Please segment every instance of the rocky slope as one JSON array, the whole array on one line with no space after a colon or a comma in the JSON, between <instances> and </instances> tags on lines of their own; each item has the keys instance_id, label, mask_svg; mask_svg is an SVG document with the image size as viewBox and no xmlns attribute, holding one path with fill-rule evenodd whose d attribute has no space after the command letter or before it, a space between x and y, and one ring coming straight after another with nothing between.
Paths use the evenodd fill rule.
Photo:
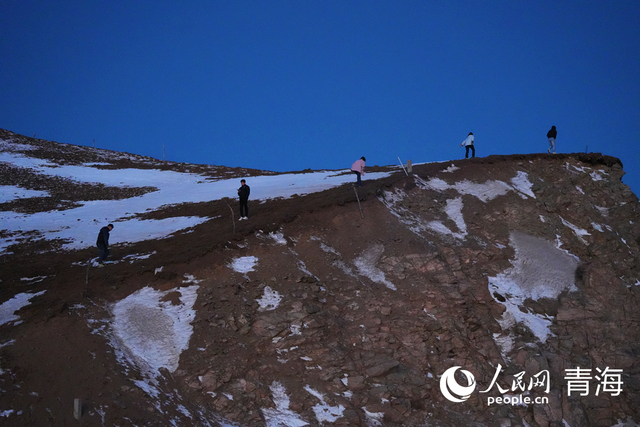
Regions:
<instances>
[{"instance_id":1,"label":"rocky slope","mask_svg":"<svg viewBox=\"0 0 640 427\"><path fill-rule=\"evenodd\" d=\"M640 231L638 198L620 181L624 173L620 160L598 154L544 155L480 158L415 166L411 176L398 172L385 179L367 182L359 191L361 211L350 184L310 195L253 204L251 220L233 223L227 200L167 207L149 216L206 215L213 219L170 238L123 246L113 233L115 263L99 270L86 263L93 250L63 251L28 244L0 257L2 265L0 304L26 291L34 297L16 313L20 320L0 325L0 418L4 425L181 425L298 426L302 425L517 426L636 426L640 421ZM64 163L71 149L78 164L88 163L91 150L19 137L32 144L39 143ZM0 185L25 185L25 172L3 163ZM3 210L49 209L54 199L42 205L25 200L1 205ZM106 188L103 197L127 198L152 189L141 187L128 195ZM82 398L82 415L76 420L73 412L75 398ZM44 187L53 185L32 174L28 181ZM129 168L151 160L127 158ZM64 199L77 204L87 199L67 195Z\"/></svg>"}]
</instances>

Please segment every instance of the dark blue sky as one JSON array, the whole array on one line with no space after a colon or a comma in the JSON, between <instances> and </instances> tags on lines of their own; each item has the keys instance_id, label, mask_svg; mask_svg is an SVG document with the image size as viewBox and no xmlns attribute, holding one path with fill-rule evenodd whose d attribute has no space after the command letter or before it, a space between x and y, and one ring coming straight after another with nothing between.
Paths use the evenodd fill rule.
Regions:
<instances>
[{"instance_id":1,"label":"dark blue sky","mask_svg":"<svg viewBox=\"0 0 640 427\"><path fill-rule=\"evenodd\" d=\"M546 133L553 124L558 128L557 147L560 152L596 151L622 158L627 174L623 180L640 195L640 1L577 0L496 1L305 1L60 1L2 0L0 8L0 127L19 133L67 143L111 149L162 158L164 145L167 160L247 167L280 171L347 167L363 154L371 165L397 164L397 156L419 162L463 158L461 143L470 130L475 135L477 155L547 152Z\"/></svg>"}]
</instances>

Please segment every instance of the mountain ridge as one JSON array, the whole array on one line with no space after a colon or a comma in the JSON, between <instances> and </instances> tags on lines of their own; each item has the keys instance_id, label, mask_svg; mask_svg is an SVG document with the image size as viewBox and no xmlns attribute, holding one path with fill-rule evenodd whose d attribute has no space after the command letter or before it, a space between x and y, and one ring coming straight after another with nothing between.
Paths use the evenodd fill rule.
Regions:
<instances>
[{"instance_id":1,"label":"mountain ridge","mask_svg":"<svg viewBox=\"0 0 640 427\"><path fill-rule=\"evenodd\" d=\"M5 303L20 293L33 295L31 302L17 310L20 320L0 325L6 338L0 350L0 381L6 392L0 400L8 425L71 424L74 397L84 399L83 423L109 425L422 425L634 426L640 421L639 318L637 312L640 289L638 199L620 180L624 173L620 160L597 154L499 156L417 165L409 177L396 167L375 168L390 175L366 183L356 194L349 183L305 195L252 201L250 221L235 222L232 198L168 206L147 214L148 219L198 215L208 220L161 240L150 239L128 244L118 244L118 222L112 234L114 263L98 270L90 265L95 248L66 251L44 243L3 254L2 299ZM496 375L504 388L523 371L527 379L546 370L551 378L549 392L529 390L531 396L548 397L548 404L488 405L488 399L507 396L494 386L486 395L480 394ZM568 395L567 368L602 369L606 367L623 370L621 395ZM480 385L465 402L452 403L441 390L440 376L455 365L469 371ZM182 349L150 353L140 348L163 349L168 344ZM2 174L2 185L21 184ZM190 327L188 347L178 343ZM252 175L243 170L231 172L232 178ZM145 195L133 192L108 195L134 197ZM97 161L75 157L75 165ZM127 329L134 326L145 332L140 336ZM5 213L17 205L1 204ZM54 156L64 165L64 154Z\"/></svg>"}]
</instances>

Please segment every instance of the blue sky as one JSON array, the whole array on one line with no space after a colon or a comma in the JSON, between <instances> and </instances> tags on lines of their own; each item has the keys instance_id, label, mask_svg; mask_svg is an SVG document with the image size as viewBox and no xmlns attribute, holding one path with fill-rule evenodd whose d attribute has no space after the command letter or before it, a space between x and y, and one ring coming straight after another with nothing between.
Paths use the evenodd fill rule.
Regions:
<instances>
[{"instance_id":1,"label":"blue sky","mask_svg":"<svg viewBox=\"0 0 640 427\"><path fill-rule=\"evenodd\" d=\"M627 173L622 180L640 195L640 136L640 2L580 0L540 1L329 1L135 1L49 2L25 0L3 0L0 6L0 127L25 135L74 144L97 147L162 158L169 160L282 171L347 167L364 154L370 165L397 164L397 157L418 162L451 160L465 156L460 144L470 131L475 134L477 155L547 152L546 133L553 124L558 128L558 152L593 151L620 157Z\"/></svg>"}]
</instances>

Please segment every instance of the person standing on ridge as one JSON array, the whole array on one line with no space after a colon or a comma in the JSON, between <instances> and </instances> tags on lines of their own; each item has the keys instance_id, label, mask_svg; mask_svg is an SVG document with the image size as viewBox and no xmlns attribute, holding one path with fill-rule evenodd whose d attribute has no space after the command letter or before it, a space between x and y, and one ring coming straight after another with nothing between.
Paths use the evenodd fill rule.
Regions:
<instances>
[{"instance_id":1,"label":"person standing on ridge","mask_svg":"<svg viewBox=\"0 0 640 427\"><path fill-rule=\"evenodd\" d=\"M240 220L248 220L248 200L250 193L250 187L246 184L246 180L242 178L241 182L241 186L237 192L239 197L240 213Z\"/></svg>"},{"instance_id":2,"label":"person standing on ridge","mask_svg":"<svg viewBox=\"0 0 640 427\"><path fill-rule=\"evenodd\" d=\"M548 131L547 136L549 143L548 153L551 154L551 153L555 154L556 153L556 149L555 140L557 136L557 133L556 126L552 126L550 130Z\"/></svg>"},{"instance_id":3,"label":"person standing on ridge","mask_svg":"<svg viewBox=\"0 0 640 427\"><path fill-rule=\"evenodd\" d=\"M357 181L356 185L358 186L362 186L361 176L364 176L365 173L364 170L366 162L366 158L364 156L354 162L351 167L351 171L357 175Z\"/></svg>"},{"instance_id":4,"label":"person standing on ridge","mask_svg":"<svg viewBox=\"0 0 640 427\"><path fill-rule=\"evenodd\" d=\"M114 228L112 224L107 225L109 226L102 227L99 233L96 244L99 250L98 267L104 267L104 260L108 257L109 253L109 239L110 231Z\"/></svg>"},{"instance_id":5,"label":"person standing on ridge","mask_svg":"<svg viewBox=\"0 0 640 427\"><path fill-rule=\"evenodd\" d=\"M465 146L466 151L465 152L465 158L468 158L469 153L469 149L471 149L472 153L472 157L475 157L474 138L473 134L474 133L470 132L467 137L462 143L461 146Z\"/></svg>"}]
</instances>

